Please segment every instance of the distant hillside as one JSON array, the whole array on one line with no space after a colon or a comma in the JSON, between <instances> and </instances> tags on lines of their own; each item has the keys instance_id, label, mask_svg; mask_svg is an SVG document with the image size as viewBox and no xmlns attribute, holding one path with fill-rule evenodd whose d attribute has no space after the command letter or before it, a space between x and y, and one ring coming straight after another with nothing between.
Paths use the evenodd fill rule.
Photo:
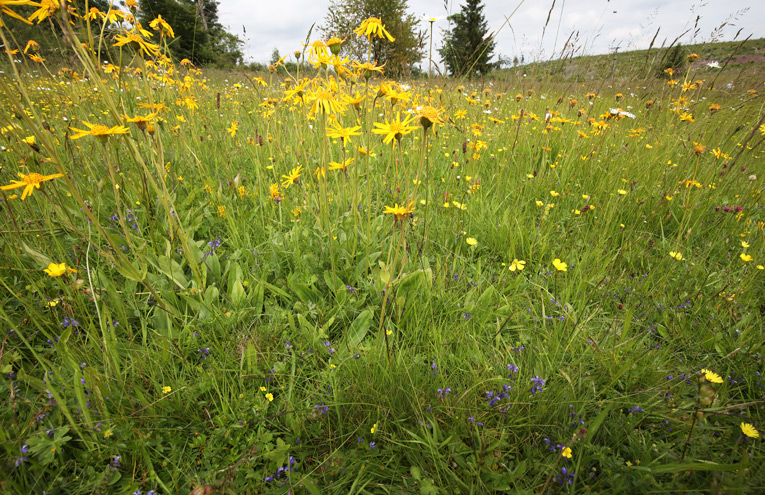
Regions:
<instances>
[{"instance_id":1,"label":"distant hillside","mask_svg":"<svg viewBox=\"0 0 765 495\"><path fill-rule=\"evenodd\" d=\"M674 47L652 47L651 49L590 56L576 56L555 60L532 63L495 71L497 76L523 77L556 82L584 82L611 79L655 79L661 75L661 70L666 64ZM733 78L756 78L765 79L765 38L728 42L708 43L680 46L684 57L694 53L699 57L689 64L696 78L713 78L724 69L724 75L720 80L729 81Z\"/></svg>"}]
</instances>

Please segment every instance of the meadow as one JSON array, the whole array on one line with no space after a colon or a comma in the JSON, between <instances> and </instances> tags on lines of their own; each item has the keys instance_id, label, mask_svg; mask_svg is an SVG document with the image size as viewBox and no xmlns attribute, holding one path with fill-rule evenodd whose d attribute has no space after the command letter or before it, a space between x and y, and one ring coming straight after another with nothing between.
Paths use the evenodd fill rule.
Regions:
<instances>
[{"instance_id":1,"label":"meadow","mask_svg":"<svg viewBox=\"0 0 765 495\"><path fill-rule=\"evenodd\" d=\"M467 80L439 78L389 82L373 60L349 61L333 54L341 40L310 40L297 50L298 71L290 74L281 63L261 75L233 71L210 76L186 60L174 61L165 55L172 27L159 22L139 30L121 18L92 13L60 25L72 56L69 66L47 65L45 49L0 26L4 50L0 78L1 324L0 492L14 494L441 493L757 493L765 488L762 439L765 397L762 354L765 313L765 214L763 206L764 81L689 62L683 72L572 82L551 82L543 73ZM369 19L359 35L382 36L382 24Z\"/></svg>"}]
</instances>

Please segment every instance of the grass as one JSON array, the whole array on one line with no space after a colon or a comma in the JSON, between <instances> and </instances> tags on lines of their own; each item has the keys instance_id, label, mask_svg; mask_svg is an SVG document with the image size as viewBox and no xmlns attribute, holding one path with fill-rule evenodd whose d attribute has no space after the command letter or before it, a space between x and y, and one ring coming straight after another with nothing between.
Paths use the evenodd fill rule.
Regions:
<instances>
[{"instance_id":1,"label":"grass","mask_svg":"<svg viewBox=\"0 0 765 495\"><path fill-rule=\"evenodd\" d=\"M553 80L514 82L418 81L409 86L366 77L363 69L343 81L324 68L309 80L277 72L259 80L239 74L211 79L187 64L145 60L129 48L104 51L116 65L107 65L75 41L78 66L55 72L43 63L7 61L2 80L3 186L35 172L52 177L22 200L22 188L3 189L0 316L4 329L0 358L6 397L0 406L0 488L7 493L487 493L505 491L520 493L753 493L765 486L760 439L745 435L741 423L763 428L762 326L765 313L761 155L763 112L760 81L740 77L735 87L711 86L692 64L673 87L655 77L634 85L565 85ZM412 110L430 120L415 119L388 145L374 132ZM127 127L127 133L71 139L86 123ZM348 142L326 136L331 127L355 128ZM144 129L125 120L153 113ZM352 157L348 170L326 170Z\"/></svg>"}]
</instances>

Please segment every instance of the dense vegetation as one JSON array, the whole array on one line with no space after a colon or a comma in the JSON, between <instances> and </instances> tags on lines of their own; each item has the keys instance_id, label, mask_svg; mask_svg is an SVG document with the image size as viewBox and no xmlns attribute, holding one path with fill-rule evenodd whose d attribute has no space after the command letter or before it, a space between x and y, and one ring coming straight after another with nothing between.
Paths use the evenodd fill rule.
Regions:
<instances>
[{"instance_id":1,"label":"dense vegetation","mask_svg":"<svg viewBox=\"0 0 765 495\"><path fill-rule=\"evenodd\" d=\"M762 357L765 290L765 222L760 165L765 134L762 79L731 69L719 75L690 55L684 72L633 80L605 77L575 83L551 76L543 64L469 83L440 79L405 84L384 79L372 59L319 63L331 55L325 42L315 39L289 74L277 59L269 75L210 77L189 60L172 60L172 25L151 18L146 34L96 13L89 32L83 18L57 24L73 62L60 70L46 64L49 46L33 46L17 36L0 73L0 192L3 241L0 245L0 369L5 395L0 407L0 492L7 493L219 494L224 493L634 493L638 492L755 493L765 485L761 439L765 393ZM364 40L385 37L380 21L366 19L358 30ZM0 39L11 48L8 27L0 27Z\"/></svg>"}]
</instances>

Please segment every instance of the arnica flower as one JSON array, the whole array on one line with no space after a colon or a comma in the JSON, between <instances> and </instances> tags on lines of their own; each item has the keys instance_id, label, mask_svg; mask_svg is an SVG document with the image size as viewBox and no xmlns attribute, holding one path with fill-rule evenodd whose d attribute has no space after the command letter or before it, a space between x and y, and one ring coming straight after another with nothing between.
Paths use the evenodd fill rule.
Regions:
<instances>
[{"instance_id":1,"label":"arnica flower","mask_svg":"<svg viewBox=\"0 0 765 495\"><path fill-rule=\"evenodd\" d=\"M18 175L21 179L21 181L11 180L11 184L2 186L0 186L0 189L5 191L23 187L25 187L21 197L22 200L31 195L32 192L35 188L40 189L42 182L52 180L56 178L63 177L63 174L55 174L44 176L38 173L34 173L26 174L18 173Z\"/></svg>"},{"instance_id":2,"label":"arnica flower","mask_svg":"<svg viewBox=\"0 0 765 495\"><path fill-rule=\"evenodd\" d=\"M61 5L61 0L42 0L40 4L40 8L37 10L29 17L29 21L33 21L37 20L37 25L45 19L49 17L59 9ZM20 4L20 2L2 2L5 3L11 3Z\"/></svg>"},{"instance_id":3,"label":"arnica flower","mask_svg":"<svg viewBox=\"0 0 765 495\"><path fill-rule=\"evenodd\" d=\"M136 117L130 117L125 114L125 120L129 123L134 123L141 131L147 128L148 123L152 121L158 114L156 113L151 113L145 116L139 115L134 116Z\"/></svg>"},{"instance_id":4,"label":"arnica flower","mask_svg":"<svg viewBox=\"0 0 765 495\"><path fill-rule=\"evenodd\" d=\"M362 22L359 28L353 31L360 37L365 35L370 41L372 36L377 36L381 38L387 38L390 42L394 42L396 40L387 31L380 18L370 17Z\"/></svg>"},{"instance_id":5,"label":"arnica flower","mask_svg":"<svg viewBox=\"0 0 765 495\"><path fill-rule=\"evenodd\" d=\"M118 35L114 37L116 42L113 46L121 47L122 46L127 45L140 53L138 54L147 54L155 56L159 56L159 46L147 41L137 33L132 31L125 31L123 35Z\"/></svg>"},{"instance_id":6,"label":"arnica flower","mask_svg":"<svg viewBox=\"0 0 765 495\"><path fill-rule=\"evenodd\" d=\"M163 35L165 34L172 38L175 37L173 29L161 15L158 15L155 19L150 22L149 25L152 29L156 30L160 30Z\"/></svg>"},{"instance_id":7,"label":"arnica flower","mask_svg":"<svg viewBox=\"0 0 765 495\"><path fill-rule=\"evenodd\" d=\"M112 135L126 134L130 131L125 127L121 125L115 126L110 128L104 125L98 124L93 124L83 121L83 123L90 129L86 130L83 130L72 127L70 129L78 133L69 137L72 139L78 139L88 135L91 135L98 139L101 143L106 143Z\"/></svg>"},{"instance_id":8,"label":"arnica flower","mask_svg":"<svg viewBox=\"0 0 765 495\"><path fill-rule=\"evenodd\" d=\"M68 271L75 272L77 271L67 267L65 262L60 263L50 263L48 267L43 271L51 277L59 277L65 274Z\"/></svg>"},{"instance_id":9,"label":"arnica flower","mask_svg":"<svg viewBox=\"0 0 765 495\"><path fill-rule=\"evenodd\" d=\"M377 128L372 130L373 133L386 136L382 141L386 144L392 142L394 138L398 142L405 135L410 133L417 129L416 127L408 125L413 121L415 117L410 115L402 121L398 112L396 120L390 121L386 118L385 124L376 122L374 124Z\"/></svg>"},{"instance_id":10,"label":"arnica flower","mask_svg":"<svg viewBox=\"0 0 765 495\"><path fill-rule=\"evenodd\" d=\"M408 215L414 211L412 207L413 203L412 201L408 206L408 207L403 205L399 206L396 202L394 206L395 207L385 206L384 214L394 214L394 221L400 221L404 219Z\"/></svg>"},{"instance_id":11,"label":"arnica flower","mask_svg":"<svg viewBox=\"0 0 765 495\"><path fill-rule=\"evenodd\" d=\"M750 438L759 438L759 433L755 427L751 424L742 422L740 425L741 431L742 429L743 434Z\"/></svg>"},{"instance_id":12,"label":"arnica flower","mask_svg":"<svg viewBox=\"0 0 765 495\"><path fill-rule=\"evenodd\" d=\"M302 166L297 166L299 167L294 168L286 175L282 175L283 180L281 184L285 189L289 188L292 185L298 182L299 180L302 169Z\"/></svg>"},{"instance_id":13,"label":"arnica flower","mask_svg":"<svg viewBox=\"0 0 765 495\"><path fill-rule=\"evenodd\" d=\"M567 269L568 265L566 263L561 261L560 259L556 258L553 262L553 266L559 271L567 271Z\"/></svg>"},{"instance_id":14,"label":"arnica flower","mask_svg":"<svg viewBox=\"0 0 765 495\"><path fill-rule=\"evenodd\" d=\"M354 158L349 158L344 161L339 163L337 162L329 162L329 167L327 168L331 171L332 170L342 170L344 173L350 165L354 160Z\"/></svg>"},{"instance_id":15,"label":"arnica flower","mask_svg":"<svg viewBox=\"0 0 765 495\"><path fill-rule=\"evenodd\" d=\"M14 18L22 21L27 24L31 24L31 22L26 19L10 9L9 6L15 6L26 5L38 7L42 6L38 3L27 0L0 0L0 12ZM0 27L5 26L0 18Z\"/></svg>"},{"instance_id":16,"label":"arnica flower","mask_svg":"<svg viewBox=\"0 0 765 495\"><path fill-rule=\"evenodd\" d=\"M350 139L350 138L354 136L361 136L361 126L350 127L344 128L339 125L336 121L333 121L328 124L327 136L334 139L341 139L345 146Z\"/></svg>"},{"instance_id":17,"label":"arnica flower","mask_svg":"<svg viewBox=\"0 0 765 495\"><path fill-rule=\"evenodd\" d=\"M435 132L435 128L434 126L442 124L444 121L441 111L431 106L422 106L417 113L417 117L419 117L420 125L426 130L433 127Z\"/></svg>"},{"instance_id":18,"label":"arnica flower","mask_svg":"<svg viewBox=\"0 0 765 495\"><path fill-rule=\"evenodd\" d=\"M712 383L723 383L723 379L718 374L713 372L710 370L706 369L702 369L701 372L706 380Z\"/></svg>"}]
</instances>

